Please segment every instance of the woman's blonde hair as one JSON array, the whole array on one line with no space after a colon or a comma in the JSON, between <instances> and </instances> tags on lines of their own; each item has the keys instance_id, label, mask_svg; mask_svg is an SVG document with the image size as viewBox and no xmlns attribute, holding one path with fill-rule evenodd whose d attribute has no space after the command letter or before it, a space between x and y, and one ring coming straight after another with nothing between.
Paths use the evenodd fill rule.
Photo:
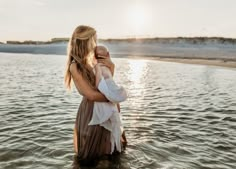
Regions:
<instances>
[{"instance_id":1,"label":"woman's blonde hair","mask_svg":"<svg viewBox=\"0 0 236 169\"><path fill-rule=\"evenodd\" d=\"M71 90L71 77L70 66L73 60L77 63L77 67L80 72L81 73L83 78L88 81L89 84L93 87L95 83L95 78L93 73L91 69L89 69L88 64L88 56L94 54L94 50L96 46L96 31L94 28L87 26L81 25L76 28L73 33L72 36L69 41L67 52L67 61L65 74L64 81L67 89Z\"/></svg>"}]
</instances>

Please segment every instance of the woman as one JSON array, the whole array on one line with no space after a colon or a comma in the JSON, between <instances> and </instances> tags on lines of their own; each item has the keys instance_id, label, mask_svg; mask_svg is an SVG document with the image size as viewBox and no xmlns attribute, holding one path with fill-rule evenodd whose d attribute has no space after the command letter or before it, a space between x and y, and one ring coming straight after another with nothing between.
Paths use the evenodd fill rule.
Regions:
<instances>
[{"instance_id":1,"label":"woman","mask_svg":"<svg viewBox=\"0 0 236 169\"><path fill-rule=\"evenodd\" d=\"M110 154L111 150L110 137L110 132L104 128L98 125L90 126L88 124L92 117L93 107L94 101L99 102L108 102L107 98L96 89L95 84L95 76L93 71L93 67L97 64L95 59L94 50L97 44L97 38L95 29L91 27L82 25L77 27L74 31L70 40L68 48L68 56L66 72L65 77L65 83L67 88L71 89L71 77L78 91L83 97L78 110L74 130L74 148L79 160L92 160L107 154ZM111 70L112 74L114 74L114 68L115 66L109 58L98 59L98 62L106 66ZM126 138L123 132L122 139L122 143L124 147L126 143Z\"/></svg>"}]
</instances>

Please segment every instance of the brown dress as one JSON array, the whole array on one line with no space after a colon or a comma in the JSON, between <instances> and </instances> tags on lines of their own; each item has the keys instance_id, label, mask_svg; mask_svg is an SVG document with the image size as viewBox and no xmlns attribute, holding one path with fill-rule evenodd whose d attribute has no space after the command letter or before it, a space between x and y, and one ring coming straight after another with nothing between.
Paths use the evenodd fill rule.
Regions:
<instances>
[{"instance_id":1,"label":"brown dress","mask_svg":"<svg viewBox=\"0 0 236 169\"><path fill-rule=\"evenodd\" d=\"M78 155L77 153L78 160L91 160L96 159L103 156L103 155L107 155L110 154L111 150L110 135L110 131L99 125L95 125L89 126L88 124L92 118L94 102L89 100L85 97L83 97L82 102L81 102L78 110L76 119L75 124L75 131L77 134L77 148ZM122 140L121 142L122 148L123 151L127 143L126 138L124 132L122 135Z\"/></svg>"}]
</instances>

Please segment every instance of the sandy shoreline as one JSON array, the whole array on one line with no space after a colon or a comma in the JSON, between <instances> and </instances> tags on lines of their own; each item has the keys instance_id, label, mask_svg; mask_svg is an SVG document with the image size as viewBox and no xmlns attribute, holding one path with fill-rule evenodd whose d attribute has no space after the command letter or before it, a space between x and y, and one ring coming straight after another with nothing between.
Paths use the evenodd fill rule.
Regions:
<instances>
[{"instance_id":1,"label":"sandy shoreline","mask_svg":"<svg viewBox=\"0 0 236 169\"><path fill-rule=\"evenodd\" d=\"M146 57L142 56L129 56L129 58L144 59L149 59L162 61L173 62L189 64L195 64L206 65L219 66L223 67L236 68L236 61L229 60L217 59L210 59L188 58L167 57L151 56Z\"/></svg>"},{"instance_id":2,"label":"sandy shoreline","mask_svg":"<svg viewBox=\"0 0 236 169\"><path fill-rule=\"evenodd\" d=\"M236 68L236 62L234 61L229 61L219 60L215 60L199 59L183 59L167 58L156 58L156 59L161 61L176 62L180 63L193 64L207 65L218 66L227 67Z\"/></svg>"}]
</instances>

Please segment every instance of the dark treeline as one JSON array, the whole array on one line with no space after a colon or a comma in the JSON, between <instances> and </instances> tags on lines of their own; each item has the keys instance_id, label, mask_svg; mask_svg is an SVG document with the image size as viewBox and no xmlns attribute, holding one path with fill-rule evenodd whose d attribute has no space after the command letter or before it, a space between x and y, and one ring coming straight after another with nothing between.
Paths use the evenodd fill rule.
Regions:
<instances>
[{"instance_id":1,"label":"dark treeline","mask_svg":"<svg viewBox=\"0 0 236 169\"><path fill-rule=\"evenodd\" d=\"M214 37L157 37L153 38L131 38L111 39L99 39L100 42L126 42L130 43L134 42L149 43L153 42L158 43L179 43L181 42L193 44L215 43L224 44L236 44L236 39L234 38ZM21 41L6 41L6 44L33 44L37 45L44 44L60 43L64 42L67 43L69 40L69 38L52 38L51 40L47 41L35 41L31 40ZM5 44L2 42L0 42L0 44Z\"/></svg>"}]
</instances>

